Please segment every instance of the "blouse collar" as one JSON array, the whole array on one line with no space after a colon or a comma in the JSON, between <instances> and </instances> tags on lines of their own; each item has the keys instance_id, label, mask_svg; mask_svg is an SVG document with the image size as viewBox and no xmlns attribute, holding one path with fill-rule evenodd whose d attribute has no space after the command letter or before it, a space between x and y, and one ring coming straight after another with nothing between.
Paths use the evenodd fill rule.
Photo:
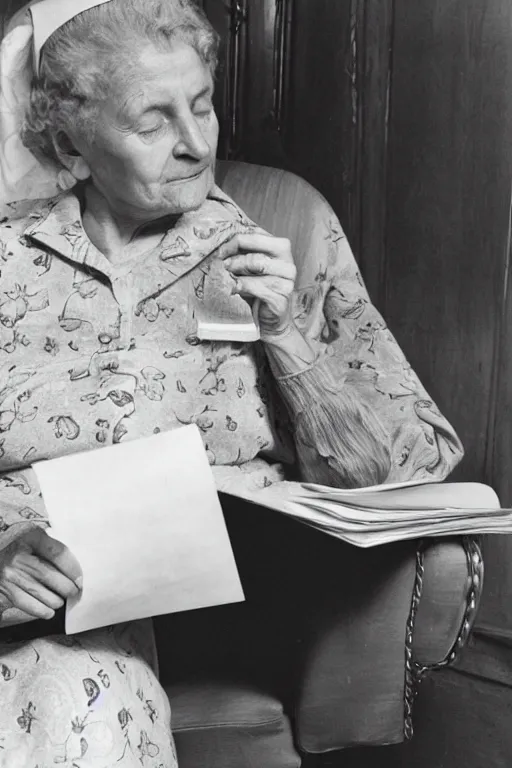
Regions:
<instances>
[{"instance_id":1,"label":"blouse collar","mask_svg":"<svg viewBox=\"0 0 512 768\"><path fill-rule=\"evenodd\" d=\"M131 274L138 278L133 281L140 299L147 298L165 289L189 272L234 235L241 232L254 231L256 226L220 188L215 187L199 210L183 214L153 250L141 257L120 265L113 265L90 241L83 226L79 199L72 190L48 201L33 215L23 235L71 262L94 269L104 275L112 282Z\"/></svg>"}]
</instances>

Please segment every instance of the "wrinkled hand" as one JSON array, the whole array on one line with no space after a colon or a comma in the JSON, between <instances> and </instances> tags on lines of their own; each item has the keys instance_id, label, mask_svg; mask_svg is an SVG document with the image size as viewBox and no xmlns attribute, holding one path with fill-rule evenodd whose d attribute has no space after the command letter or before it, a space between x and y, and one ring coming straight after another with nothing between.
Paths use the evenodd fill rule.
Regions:
<instances>
[{"instance_id":1,"label":"wrinkled hand","mask_svg":"<svg viewBox=\"0 0 512 768\"><path fill-rule=\"evenodd\" d=\"M37 619L51 619L67 598L77 595L80 589L81 570L77 561L64 544L50 537L42 528L36 528L22 534L0 552L0 611L14 607Z\"/></svg>"},{"instance_id":2,"label":"wrinkled hand","mask_svg":"<svg viewBox=\"0 0 512 768\"><path fill-rule=\"evenodd\" d=\"M233 292L247 299L259 300L259 320L262 339L269 336L282 334L293 323L290 310L290 299L295 285L296 271L289 240L268 235L256 234L242 234L234 237L227 243L223 250L224 265L234 279Z\"/></svg>"}]
</instances>

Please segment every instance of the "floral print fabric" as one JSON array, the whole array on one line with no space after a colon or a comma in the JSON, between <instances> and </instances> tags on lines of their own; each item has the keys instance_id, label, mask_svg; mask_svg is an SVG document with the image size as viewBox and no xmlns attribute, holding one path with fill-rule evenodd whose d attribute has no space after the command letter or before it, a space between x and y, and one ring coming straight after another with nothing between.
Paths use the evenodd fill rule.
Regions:
<instances>
[{"instance_id":1,"label":"floral print fabric","mask_svg":"<svg viewBox=\"0 0 512 768\"><path fill-rule=\"evenodd\" d=\"M74 637L60 636L38 639L28 643L1 646L0 685L0 767L5 768L52 768L57 765L73 768L101 768L147 766L154 768L175 768L177 761L171 730L171 717L169 703L155 676L150 622L135 622Z\"/></svg>"},{"instance_id":2,"label":"floral print fabric","mask_svg":"<svg viewBox=\"0 0 512 768\"><path fill-rule=\"evenodd\" d=\"M350 456L343 433L352 429L342 412L343 392L353 392L354 407L365 408L367 422L389 442L390 480L418 477L444 477L462 455L459 440L421 386L387 328L369 300L344 235L333 216L320 223L319 249L301 270L293 306L296 323L318 352L317 363L298 373L271 372L262 345L200 342L195 334L192 304L201 300L208 277L208 259L236 233L258 229L218 188L197 212L183 215L155 249L116 268L90 243L82 226L79 200L72 192L42 203L26 202L9 205L0 225L0 547L25 526L47 525L45 509L31 465L36 461L133 439L194 422L198 426L220 487L234 480L264 485L285 477L283 467L297 461L307 479L342 484L350 479ZM150 621L76 636L43 638L24 645L0 645L0 767L43 768L57 764L73 767L142 766L173 768L175 761L168 703L157 679Z\"/></svg>"}]
</instances>

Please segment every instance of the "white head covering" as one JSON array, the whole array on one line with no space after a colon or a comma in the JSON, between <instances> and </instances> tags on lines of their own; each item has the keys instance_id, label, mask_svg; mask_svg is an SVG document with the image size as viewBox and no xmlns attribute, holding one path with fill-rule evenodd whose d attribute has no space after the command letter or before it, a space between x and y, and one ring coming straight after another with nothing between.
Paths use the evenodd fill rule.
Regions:
<instances>
[{"instance_id":1,"label":"white head covering","mask_svg":"<svg viewBox=\"0 0 512 768\"><path fill-rule=\"evenodd\" d=\"M84 11L111 0L32 0L17 13L8 25L5 35L0 45L0 205L19 200L51 197L61 189L69 186L69 172L50 164L43 164L23 146L20 136L23 122L29 102L32 78L39 66L41 49L48 38L65 23Z\"/></svg>"}]
</instances>

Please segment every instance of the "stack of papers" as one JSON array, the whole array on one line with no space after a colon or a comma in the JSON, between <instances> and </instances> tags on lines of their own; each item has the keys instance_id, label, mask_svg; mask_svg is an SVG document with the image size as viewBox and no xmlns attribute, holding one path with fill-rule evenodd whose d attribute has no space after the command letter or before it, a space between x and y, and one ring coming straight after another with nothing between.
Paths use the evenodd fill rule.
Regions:
<instances>
[{"instance_id":1,"label":"stack of papers","mask_svg":"<svg viewBox=\"0 0 512 768\"><path fill-rule=\"evenodd\" d=\"M490 487L479 483L409 482L347 490L318 485L293 482L279 482L258 491L238 489L234 486L219 489L229 494L291 516L315 528L356 546L366 548L402 540L426 537L471 534L512 533L512 509L501 509L498 497Z\"/></svg>"}]
</instances>

